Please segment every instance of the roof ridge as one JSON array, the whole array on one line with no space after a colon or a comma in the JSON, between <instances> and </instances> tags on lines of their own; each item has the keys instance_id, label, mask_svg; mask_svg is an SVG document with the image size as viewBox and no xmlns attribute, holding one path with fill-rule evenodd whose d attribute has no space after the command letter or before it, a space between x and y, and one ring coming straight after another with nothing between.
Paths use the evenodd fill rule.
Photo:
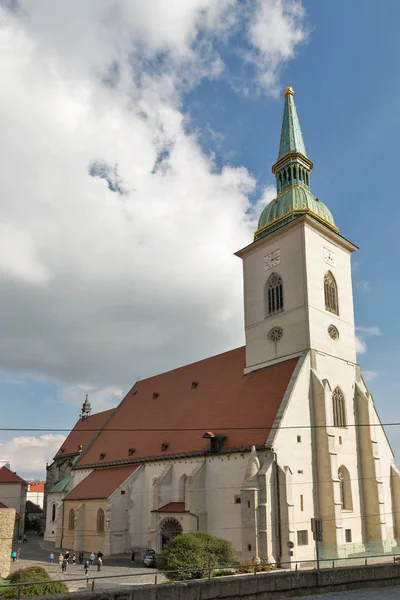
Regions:
<instances>
[{"instance_id":1,"label":"roof ridge","mask_svg":"<svg viewBox=\"0 0 400 600\"><path fill-rule=\"evenodd\" d=\"M197 364L204 363L208 361L212 360L220 356L235 352L242 349L246 346L243 345L238 347L218 353L214 355L201 359L195 361L187 364L176 367L167 371L161 372L142 379L138 379L135 383L130 390L131 391L136 385L138 383L144 382L167 374L186 369L187 368L195 366Z\"/></svg>"}]
</instances>

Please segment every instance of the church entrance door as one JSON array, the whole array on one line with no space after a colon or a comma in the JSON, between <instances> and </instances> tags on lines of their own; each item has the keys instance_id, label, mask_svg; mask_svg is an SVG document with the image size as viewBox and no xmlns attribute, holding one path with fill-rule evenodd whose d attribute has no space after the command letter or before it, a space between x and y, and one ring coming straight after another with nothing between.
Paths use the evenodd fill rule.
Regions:
<instances>
[{"instance_id":1,"label":"church entrance door","mask_svg":"<svg viewBox=\"0 0 400 600\"><path fill-rule=\"evenodd\" d=\"M160 526L160 545L162 550L168 542L173 539L178 535L182 533L182 527L180 523L176 520L172 518L163 521Z\"/></svg>"}]
</instances>

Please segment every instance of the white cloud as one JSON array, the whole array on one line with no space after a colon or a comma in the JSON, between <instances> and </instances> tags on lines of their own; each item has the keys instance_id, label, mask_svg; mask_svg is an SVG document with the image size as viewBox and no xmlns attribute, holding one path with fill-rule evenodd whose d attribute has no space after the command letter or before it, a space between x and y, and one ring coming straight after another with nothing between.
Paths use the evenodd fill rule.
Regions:
<instances>
[{"instance_id":1,"label":"white cloud","mask_svg":"<svg viewBox=\"0 0 400 600\"><path fill-rule=\"evenodd\" d=\"M356 282L356 287L362 291L365 292L369 292L371 288L371 282L369 281L364 280L362 281Z\"/></svg>"},{"instance_id":2,"label":"white cloud","mask_svg":"<svg viewBox=\"0 0 400 600\"><path fill-rule=\"evenodd\" d=\"M378 326L356 326L355 328L356 334L355 338L356 344L356 350L357 354L362 354L366 353L367 349L367 345L364 338L370 336L379 336L383 334L381 332Z\"/></svg>"},{"instance_id":3,"label":"white cloud","mask_svg":"<svg viewBox=\"0 0 400 600\"><path fill-rule=\"evenodd\" d=\"M20 0L20 9L12 12L0 7L0 177L2 184L0 203L2 221L13 234L5 237L7 256L0 259L3 268L0 352L0 369L67 382L64 399L73 402L88 389L105 407L136 379L243 343L242 285L240 261L232 253L251 241L257 220L248 200L257 184L246 168L226 166L219 170L187 127L190 117L182 109L184 95L204 77L217 78L224 68L214 42L226 41L238 25L241 4L232 0L151 0L108 0L59 2ZM276 75L278 66L294 55L295 46L303 40L300 2L258 2L249 30L252 44ZM260 40L262 24L267 23L267 41Z\"/></svg>"},{"instance_id":4,"label":"white cloud","mask_svg":"<svg viewBox=\"0 0 400 600\"><path fill-rule=\"evenodd\" d=\"M305 10L302 3L296 0L256 0L256 6L249 25L249 39L253 46L251 57L257 68L259 81L261 85L270 91L276 92L279 70L283 64L294 57L298 46L305 43L309 36L309 30L305 24Z\"/></svg>"},{"instance_id":5,"label":"white cloud","mask_svg":"<svg viewBox=\"0 0 400 600\"><path fill-rule=\"evenodd\" d=\"M93 410L96 413L109 408L113 408L117 406L123 397L123 390L113 386L109 386L102 388L96 388L93 386L85 384L79 384L72 386L66 386L61 390L59 395L56 400L57 401L81 407L87 394Z\"/></svg>"},{"instance_id":6,"label":"white cloud","mask_svg":"<svg viewBox=\"0 0 400 600\"><path fill-rule=\"evenodd\" d=\"M16 471L21 477L28 477L39 474L43 475L44 466L47 462L51 463L52 459L65 439L65 435L55 434L45 434L38 437L30 436L17 436L4 443L0 443L0 453L2 460L10 460L12 470Z\"/></svg>"},{"instance_id":7,"label":"white cloud","mask_svg":"<svg viewBox=\"0 0 400 600\"><path fill-rule=\"evenodd\" d=\"M362 375L364 379L367 383L371 382L376 379L379 375L379 373L375 371L371 370L367 370L362 372Z\"/></svg>"},{"instance_id":8,"label":"white cloud","mask_svg":"<svg viewBox=\"0 0 400 600\"><path fill-rule=\"evenodd\" d=\"M356 334L355 339L356 354L362 354L366 353L367 349L367 345L364 340L363 340L359 337Z\"/></svg>"},{"instance_id":9,"label":"white cloud","mask_svg":"<svg viewBox=\"0 0 400 600\"><path fill-rule=\"evenodd\" d=\"M378 336L382 335L381 331L380 331L379 327L375 326L356 326L356 332L360 334L360 335L369 336Z\"/></svg>"}]
</instances>

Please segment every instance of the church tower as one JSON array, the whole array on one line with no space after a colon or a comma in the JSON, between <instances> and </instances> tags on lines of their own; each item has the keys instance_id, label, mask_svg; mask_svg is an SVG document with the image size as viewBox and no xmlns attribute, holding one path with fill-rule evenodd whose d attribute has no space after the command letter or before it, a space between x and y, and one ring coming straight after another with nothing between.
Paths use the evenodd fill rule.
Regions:
<instances>
[{"instance_id":1,"label":"church tower","mask_svg":"<svg viewBox=\"0 0 400 600\"><path fill-rule=\"evenodd\" d=\"M276 178L277 196L262 211L253 243L238 252L243 261L246 350L246 373L297 356L310 349L353 363L356 359L351 271L351 253L358 248L340 235L331 213L325 204L311 192L311 173L313 164L307 155L298 117L292 88L287 88L284 94L285 100L278 158L272 169Z\"/></svg>"}]
</instances>

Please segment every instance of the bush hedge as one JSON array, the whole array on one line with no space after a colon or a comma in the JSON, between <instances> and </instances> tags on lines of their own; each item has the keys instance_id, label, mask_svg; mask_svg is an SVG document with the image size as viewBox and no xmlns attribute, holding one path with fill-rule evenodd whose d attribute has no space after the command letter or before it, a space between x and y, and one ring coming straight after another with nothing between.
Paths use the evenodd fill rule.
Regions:
<instances>
[{"instance_id":1,"label":"bush hedge","mask_svg":"<svg viewBox=\"0 0 400 600\"><path fill-rule=\"evenodd\" d=\"M234 565L236 562L236 554L231 542L206 532L194 532L179 535L169 542L159 556L157 563L159 569L167 571L190 569L190 572L182 573L171 573L167 574L168 579L176 581L191 579L197 579L208 576L208 571L205 569L216 569L220 567Z\"/></svg>"},{"instance_id":2,"label":"bush hedge","mask_svg":"<svg viewBox=\"0 0 400 600\"><path fill-rule=\"evenodd\" d=\"M52 595L69 592L67 586L61 582L54 582L50 577L44 568L38 566L21 569L16 571L9 576L8 582L13 584L18 583L32 582L49 581L49 583L25 585L21 588L21 597L31 597L47 595ZM18 587L5 587L0 589L0 600L18 598Z\"/></svg>"}]
</instances>

